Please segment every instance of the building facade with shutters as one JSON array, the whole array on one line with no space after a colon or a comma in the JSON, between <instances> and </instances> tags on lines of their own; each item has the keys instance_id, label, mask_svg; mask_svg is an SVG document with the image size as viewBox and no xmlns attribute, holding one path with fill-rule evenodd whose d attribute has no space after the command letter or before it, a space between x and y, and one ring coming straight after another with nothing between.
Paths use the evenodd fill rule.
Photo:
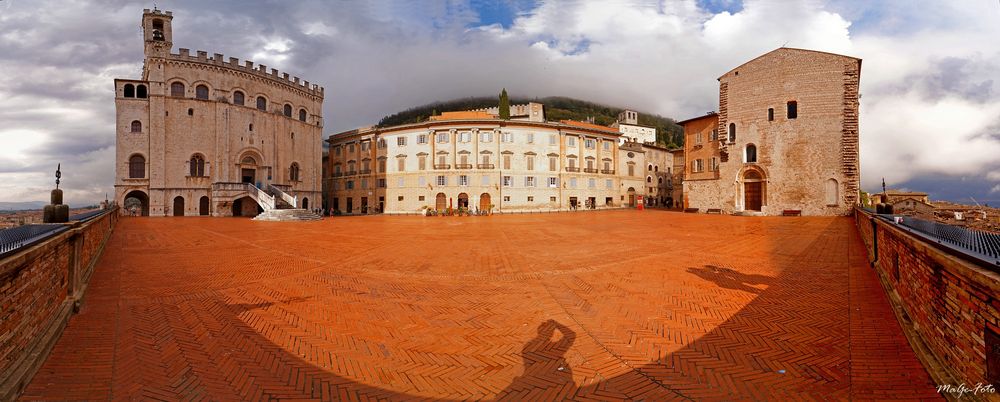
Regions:
<instances>
[{"instance_id":1,"label":"building facade with shutters","mask_svg":"<svg viewBox=\"0 0 1000 402\"><path fill-rule=\"evenodd\" d=\"M141 79L115 79L116 131L115 198L122 206L139 205L139 214L158 216L209 215L213 216L256 215L259 206L248 196L245 182L259 188L273 185L298 198L299 208L319 207L321 196L322 110L323 88L262 65L214 54L210 57L203 50L192 55L187 48L172 54L172 12L144 9L142 24L145 56Z\"/></svg>"},{"instance_id":2,"label":"building facade with shutters","mask_svg":"<svg viewBox=\"0 0 1000 402\"><path fill-rule=\"evenodd\" d=\"M719 77L719 112L681 122L685 129L685 148L684 207L702 210L716 209L729 213L776 215L794 211L806 215L848 215L859 198L858 115L861 60L853 57L801 49L779 48L750 61Z\"/></svg>"},{"instance_id":3,"label":"building facade with shutters","mask_svg":"<svg viewBox=\"0 0 1000 402\"><path fill-rule=\"evenodd\" d=\"M327 206L343 214L388 213L422 213L428 209L440 211L459 207L497 212L568 210L574 208L617 208L635 204L636 197L644 187L644 159L641 153L626 152L618 148L618 131L612 128L574 121L541 122L472 118L466 112L446 113L433 121L390 127L353 130L330 136L329 176Z\"/></svg>"}]
</instances>

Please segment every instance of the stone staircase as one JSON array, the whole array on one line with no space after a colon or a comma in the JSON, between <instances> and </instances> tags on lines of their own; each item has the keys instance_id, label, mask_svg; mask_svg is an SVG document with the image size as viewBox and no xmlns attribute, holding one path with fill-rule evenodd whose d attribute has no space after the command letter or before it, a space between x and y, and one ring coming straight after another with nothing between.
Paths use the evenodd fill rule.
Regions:
<instances>
[{"instance_id":1,"label":"stone staircase","mask_svg":"<svg viewBox=\"0 0 1000 402\"><path fill-rule=\"evenodd\" d=\"M310 211L303 209L293 209L275 209L267 210L253 218L254 220L261 221L312 221L321 220L322 217Z\"/></svg>"}]
</instances>

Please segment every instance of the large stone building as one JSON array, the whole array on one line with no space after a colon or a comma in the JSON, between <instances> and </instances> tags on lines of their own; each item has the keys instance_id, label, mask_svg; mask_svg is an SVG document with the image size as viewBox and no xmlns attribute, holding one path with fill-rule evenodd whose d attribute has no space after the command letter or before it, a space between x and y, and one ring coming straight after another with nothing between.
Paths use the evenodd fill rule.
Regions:
<instances>
[{"instance_id":1,"label":"large stone building","mask_svg":"<svg viewBox=\"0 0 1000 402\"><path fill-rule=\"evenodd\" d=\"M256 188L281 190L300 207L318 206L321 196L322 108L323 88L249 61L242 63L237 59L200 51L193 55L186 48L172 54L172 12L146 9L141 17L145 57L141 79L115 79L116 129L116 200L123 205L140 205L142 215L206 215L219 216L257 215Z\"/></svg>"},{"instance_id":2,"label":"large stone building","mask_svg":"<svg viewBox=\"0 0 1000 402\"><path fill-rule=\"evenodd\" d=\"M538 122L523 120L500 120L481 112L446 112L432 121L391 127L352 130L330 136L330 177L328 207L345 214L382 212L395 213L420 213L426 209L439 210L464 207L474 210L512 211L563 210L574 208L612 208L635 205L645 186L645 153L618 149L619 132L612 128L574 121Z\"/></svg>"},{"instance_id":3,"label":"large stone building","mask_svg":"<svg viewBox=\"0 0 1000 402\"><path fill-rule=\"evenodd\" d=\"M858 126L858 101L861 60L853 57L800 49L779 48L735 68L719 78L719 112L682 122L685 129L685 158L687 169L684 180L684 205L689 208L718 209L724 212L776 215L792 210L808 215L843 215L849 213L859 198Z\"/></svg>"},{"instance_id":4,"label":"large stone building","mask_svg":"<svg viewBox=\"0 0 1000 402\"><path fill-rule=\"evenodd\" d=\"M619 113L618 119L610 126L617 129L621 132L620 144L630 141L637 142L641 144L652 144L656 142L656 127L646 126L638 124L638 113L634 111L626 109Z\"/></svg>"}]
</instances>

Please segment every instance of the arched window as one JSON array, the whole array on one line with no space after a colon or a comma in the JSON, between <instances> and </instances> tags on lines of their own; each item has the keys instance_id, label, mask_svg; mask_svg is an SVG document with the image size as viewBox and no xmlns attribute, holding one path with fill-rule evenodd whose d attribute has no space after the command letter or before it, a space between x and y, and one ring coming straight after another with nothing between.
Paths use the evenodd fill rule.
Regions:
<instances>
[{"instance_id":1,"label":"arched window","mask_svg":"<svg viewBox=\"0 0 1000 402\"><path fill-rule=\"evenodd\" d=\"M299 120L303 122L305 122L307 117L307 113L305 109L300 109L299 112Z\"/></svg>"},{"instance_id":2,"label":"arched window","mask_svg":"<svg viewBox=\"0 0 1000 402\"><path fill-rule=\"evenodd\" d=\"M136 86L136 97L139 98L147 98L148 96L147 91L147 87L144 85L142 85L141 84Z\"/></svg>"},{"instance_id":3,"label":"arched window","mask_svg":"<svg viewBox=\"0 0 1000 402\"><path fill-rule=\"evenodd\" d=\"M747 144L745 151L745 163L757 163L757 157L756 146L752 144Z\"/></svg>"},{"instance_id":4,"label":"arched window","mask_svg":"<svg viewBox=\"0 0 1000 402\"><path fill-rule=\"evenodd\" d=\"M658 165L655 165L654 168L654 172L658 172Z\"/></svg>"},{"instance_id":5,"label":"arched window","mask_svg":"<svg viewBox=\"0 0 1000 402\"><path fill-rule=\"evenodd\" d=\"M173 97L185 97L185 85L180 82L175 82L171 84L171 90L170 95Z\"/></svg>"},{"instance_id":6,"label":"arched window","mask_svg":"<svg viewBox=\"0 0 1000 402\"><path fill-rule=\"evenodd\" d=\"M135 88L133 84L125 84L123 90L124 88L124 95L122 95L126 98L131 98L135 97Z\"/></svg>"},{"instance_id":7,"label":"arched window","mask_svg":"<svg viewBox=\"0 0 1000 402\"><path fill-rule=\"evenodd\" d=\"M663 179L662 177L658 177L658 184L662 184L663 183Z\"/></svg>"},{"instance_id":8,"label":"arched window","mask_svg":"<svg viewBox=\"0 0 1000 402\"><path fill-rule=\"evenodd\" d=\"M292 106L288 104L285 104L283 108L283 114L287 117L291 117L292 115Z\"/></svg>"},{"instance_id":9,"label":"arched window","mask_svg":"<svg viewBox=\"0 0 1000 402\"><path fill-rule=\"evenodd\" d=\"M262 96L258 96L256 101L256 105L257 109L262 111L266 111L267 105L267 100Z\"/></svg>"},{"instance_id":10,"label":"arched window","mask_svg":"<svg viewBox=\"0 0 1000 402\"><path fill-rule=\"evenodd\" d=\"M652 171L653 169L653 167L650 163L647 167L647 171Z\"/></svg>"},{"instance_id":11,"label":"arched window","mask_svg":"<svg viewBox=\"0 0 1000 402\"><path fill-rule=\"evenodd\" d=\"M646 183L651 183L652 181L652 180L651 176L647 176L646 181L648 182Z\"/></svg>"},{"instance_id":12,"label":"arched window","mask_svg":"<svg viewBox=\"0 0 1000 402\"><path fill-rule=\"evenodd\" d=\"M135 120L131 122L130 132L135 133L141 133L142 131L142 124L139 120Z\"/></svg>"},{"instance_id":13,"label":"arched window","mask_svg":"<svg viewBox=\"0 0 1000 402\"><path fill-rule=\"evenodd\" d=\"M728 132L729 140L730 143L734 143L736 139L736 127L735 123L730 123Z\"/></svg>"},{"instance_id":14,"label":"arched window","mask_svg":"<svg viewBox=\"0 0 1000 402\"><path fill-rule=\"evenodd\" d=\"M196 87L196 98L199 99L207 100L209 97L209 90L207 86L203 85L199 85L197 86Z\"/></svg>"},{"instance_id":15,"label":"arched window","mask_svg":"<svg viewBox=\"0 0 1000 402\"><path fill-rule=\"evenodd\" d=\"M129 178L145 178L145 158L141 155L134 155L129 158Z\"/></svg>"},{"instance_id":16,"label":"arched window","mask_svg":"<svg viewBox=\"0 0 1000 402\"><path fill-rule=\"evenodd\" d=\"M234 105L238 105L242 106L245 105L245 96L243 92L239 91L235 91L233 95L233 101Z\"/></svg>"},{"instance_id":17,"label":"arched window","mask_svg":"<svg viewBox=\"0 0 1000 402\"><path fill-rule=\"evenodd\" d=\"M289 176L291 181L299 181L299 166L298 164L293 162L290 168L290 174Z\"/></svg>"},{"instance_id":18,"label":"arched window","mask_svg":"<svg viewBox=\"0 0 1000 402\"><path fill-rule=\"evenodd\" d=\"M825 197L827 206L835 206L839 205L839 186L837 180L831 178L826 181L825 186Z\"/></svg>"},{"instance_id":19,"label":"arched window","mask_svg":"<svg viewBox=\"0 0 1000 402\"><path fill-rule=\"evenodd\" d=\"M190 176L202 177L205 176L205 162L204 158L200 155L196 155L191 156L189 167L190 172Z\"/></svg>"}]
</instances>

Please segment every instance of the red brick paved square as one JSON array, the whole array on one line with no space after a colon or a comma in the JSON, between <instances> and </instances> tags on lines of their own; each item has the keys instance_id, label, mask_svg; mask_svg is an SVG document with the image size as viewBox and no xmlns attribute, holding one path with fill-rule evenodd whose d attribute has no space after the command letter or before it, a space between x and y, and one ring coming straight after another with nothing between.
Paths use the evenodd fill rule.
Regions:
<instances>
[{"instance_id":1,"label":"red brick paved square","mask_svg":"<svg viewBox=\"0 0 1000 402\"><path fill-rule=\"evenodd\" d=\"M275 223L233 218L135 218L122 220L96 269L81 313L73 318L51 356L21 398L27 400L161 399L254 400L496 399L511 400L939 400L934 387L903 336L849 218L759 218L696 215L656 211L611 211L482 217L346 217L308 223Z\"/></svg>"}]
</instances>

